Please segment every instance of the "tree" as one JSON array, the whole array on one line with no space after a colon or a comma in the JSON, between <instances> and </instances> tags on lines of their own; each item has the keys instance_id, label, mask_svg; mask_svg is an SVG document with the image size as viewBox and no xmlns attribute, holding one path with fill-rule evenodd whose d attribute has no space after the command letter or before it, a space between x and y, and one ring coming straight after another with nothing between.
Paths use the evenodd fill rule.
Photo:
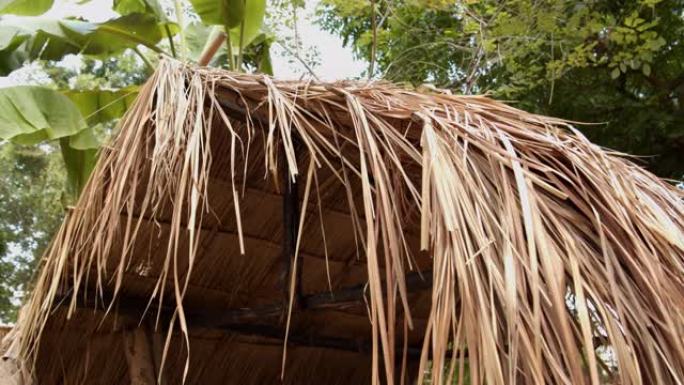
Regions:
<instances>
[{"instance_id":1,"label":"tree","mask_svg":"<svg viewBox=\"0 0 684 385\"><path fill-rule=\"evenodd\" d=\"M635 0L618 2L549 0L544 1L516 0L511 1L391 0L324 0L319 14L324 28L339 34L364 59L373 56L382 77L395 81L404 81L416 85L427 82L464 93L489 93L498 98L509 100L526 110L599 125L579 125L580 129L592 140L602 145L632 154L650 156L644 160L651 170L664 177L684 178L684 165L680 155L684 148L684 114L681 103L684 92L684 48L681 43L684 32L684 2L676 0Z\"/></svg>"},{"instance_id":2,"label":"tree","mask_svg":"<svg viewBox=\"0 0 684 385\"><path fill-rule=\"evenodd\" d=\"M0 320L7 322L15 319L17 307L30 282L38 260L61 222L65 211L72 203L72 192L66 184L67 178L59 143L50 141L37 145L24 146L10 142L0 142L0 227ZM39 61L33 71L41 74L35 84L42 86L31 89L50 92L54 89L62 89L62 94L73 100L82 116L87 116L86 122L90 122L93 134L102 142L112 130L116 120L111 116L119 116L133 97L134 93L122 99L117 100L126 90L134 90L146 78L143 65L129 52L102 60L84 58L78 68L51 61ZM105 105L109 108L96 107Z\"/></svg>"},{"instance_id":3,"label":"tree","mask_svg":"<svg viewBox=\"0 0 684 385\"><path fill-rule=\"evenodd\" d=\"M117 122L135 98L139 86L151 73L161 54L195 62L208 45L223 33L228 41L209 64L235 70L270 71L270 45L274 39L262 26L266 0L209 1L193 0L187 24L183 16L189 11L177 0L175 12L163 8L157 0L113 0L113 9L121 15L98 24L80 18L57 20L36 18L52 6L52 0L8 0L0 3L0 76L29 65L36 65L50 80L45 84L0 88L0 231L0 320L11 321L16 315L16 306L27 286L38 259L61 221L63 212L75 201L95 164L99 146L113 131ZM70 55L81 57L81 68L76 70L59 64ZM8 17L2 14L22 15Z\"/></svg>"},{"instance_id":4,"label":"tree","mask_svg":"<svg viewBox=\"0 0 684 385\"><path fill-rule=\"evenodd\" d=\"M32 276L37 259L33 257L44 250L53 234L61 222L63 210L62 202L63 194L64 172L61 162L58 148L52 145L34 146L28 147L7 143L0 146L0 198L1 203L0 208L0 319L7 321L15 320L17 303L21 296L27 289L27 284Z\"/></svg>"}]
</instances>

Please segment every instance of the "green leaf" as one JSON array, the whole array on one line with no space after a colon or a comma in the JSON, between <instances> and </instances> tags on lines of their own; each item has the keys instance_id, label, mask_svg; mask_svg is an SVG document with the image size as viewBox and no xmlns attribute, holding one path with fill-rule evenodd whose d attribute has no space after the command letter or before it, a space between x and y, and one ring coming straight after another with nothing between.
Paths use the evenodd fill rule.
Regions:
<instances>
[{"instance_id":1,"label":"green leaf","mask_svg":"<svg viewBox=\"0 0 684 385\"><path fill-rule=\"evenodd\" d=\"M70 137L60 138L60 146L67 173L67 190L73 201L80 194L88 179L97 161L97 149L80 149L73 145L76 139Z\"/></svg>"},{"instance_id":2,"label":"green leaf","mask_svg":"<svg viewBox=\"0 0 684 385\"><path fill-rule=\"evenodd\" d=\"M20 29L15 27L0 25L0 76L6 76L14 70L21 67L26 57L26 53L18 48L30 37Z\"/></svg>"},{"instance_id":3,"label":"green leaf","mask_svg":"<svg viewBox=\"0 0 684 385\"><path fill-rule=\"evenodd\" d=\"M25 40L26 36L21 29L11 26L0 25L0 51L3 51L17 45L18 40L21 41Z\"/></svg>"},{"instance_id":4,"label":"green leaf","mask_svg":"<svg viewBox=\"0 0 684 385\"><path fill-rule=\"evenodd\" d=\"M258 66L258 71L265 74L269 75L273 75L273 70L271 57L270 52L270 43L264 41L264 46L260 54Z\"/></svg>"},{"instance_id":5,"label":"green leaf","mask_svg":"<svg viewBox=\"0 0 684 385\"><path fill-rule=\"evenodd\" d=\"M253 39L259 35L265 14L266 4L266 0L190 0L194 8L204 23L211 25L219 25L224 26L230 35L231 43L234 47L239 47L240 39L241 23L244 23L243 38L243 48L248 46Z\"/></svg>"},{"instance_id":6,"label":"green leaf","mask_svg":"<svg viewBox=\"0 0 684 385\"><path fill-rule=\"evenodd\" d=\"M621 72L619 68L616 67L611 71L610 75L612 79L617 79L620 75Z\"/></svg>"},{"instance_id":7,"label":"green leaf","mask_svg":"<svg viewBox=\"0 0 684 385\"><path fill-rule=\"evenodd\" d=\"M184 30L185 39L188 49L189 58L194 61L198 60L204 50L205 46L211 41L210 37L213 38L214 34L222 31L217 27L211 27L199 22L194 22L186 26ZM221 47L225 49L225 44Z\"/></svg>"},{"instance_id":8,"label":"green leaf","mask_svg":"<svg viewBox=\"0 0 684 385\"><path fill-rule=\"evenodd\" d=\"M266 4L266 0L245 0L244 17L243 48L246 47L260 34L265 14ZM238 48L240 39L240 33L241 27L238 26L229 30L232 45Z\"/></svg>"},{"instance_id":9,"label":"green leaf","mask_svg":"<svg viewBox=\"0 0 684 385\"><path fill-rule=\"evenodd\" d=\"M80 49L78 42L73 41L67 37L64 33L59 20L41 19L31 18L9 20L9 26L21 29L23 34L29 37L21 49L30 60L41 58L48 60L59 60L68 54L73 54L78 53Z\"/></svg>"},{"instance_id":10,"label":"green leaf","mask_svg":"<svg viewBox=\"0 0 684 385\"><path fill-rule=\"evenodd\" d=\"M96 89L80 91L70 90L62 92L78 107L80 112L90 126L100 123L108 122L112 120L120 118L128 109L138 94L139 86L131 86L117 90L100 90Z\"/></svg>"},{"instance_id":11,"label":"green leaf","mask_svg":"<svg viewBox=\"0 0 684 385\"><path fill-rule=\"evenodd\" d=\"M35 16L40 15L48 11L53 6L53 0L0 0L0 14L12 14L26 16Z\"/></svg>"},{"instance_id":12,"label":"green leaf","mask_svg":"<svg viewBox=\"0 0 684 385\"><path fill-rule=\"evenodd\" d=\"M650 76L651 72L651 67L648 63L644 63L642 67L642 71L645 76Z\"/></svg>"},{"instance_id":13,"label":"green leaf","mask_svg":"<svg viewBox=\"0 0 684 385\"><path fill-rule=\"evenodd\" d=\"M114 11L122 15L127 15L135 13L148 14L155 16L156 19L162 21L166 21L167 19L165 12L157 0L114 0L113 7Z\"/></svg>"},{"instance_id":14,"label":"green leaf","mask_svg":"<svg viewBox=\"0 0 684 385\"><path fill-rule=\"evenodd\" d=\"M220 0L220 3L223 4L222 11L222 18L224 22L223 24L229 28L234 27L238 25L244 20L246 8L245 5L246 0Z\"/></svg>"},{"instance_id":15,"label":"green leaf","mask_svg":"<svg viewBox=\"0 0 684 385\"><path fill-rule=\"evenodd\" d=\"M242 21L245 16L247 9L251 0L189 0L195 10L205 24L214 25L221 25L225 26L229 29L238 26Z\"/></svg>"},{"instance_id":16,"label":"green leaf","mask_svg":"<svg viewBox=\"0 0 684 385\"><path fill-rule=\"evenodd\" d=\"M28 86L19 86L0 89L0 139L10 140L19 144L30 145L46 140L56 139L73 135L78 133L86 127L85 123L77 107L65 96L56 91L42 87Z\"/></svg>"},{"instance_id":17,"label":"green leaf","mask_svg":"<svg viewBox=\"0 0 684 385\"><path fill-rule=\"evenodd\" d=\"M609 37L611 40L619 44L621 44L624 40L624 36L621 32L617 31L615 32L610 34Z\"/></svg>"},{"instance_id":18,"label":"green leaf","mask_svg":"<svg viewBox=\"0 0 684 385\"><path fill-rule=\"evenodd\" d=\"M99 126L92 127L88 127L75 134L68 137L69 141L69 146L76 150L80 150L99 149L100 145L100 142L95 133L94 127L101 127Z\"/></svg>"},{"instance_id":19,"label":"green leaf","mask_svg":"<svg viewBox=\"0 0 684 385\"><path fill-rule=\"evenodd\" d=\"M159 22L153 15L136 13L124 16L101 23L92 23L79 20L57 20L30 18L14 18L5 22L6 28L15 28L15 35L25 40L20 48L8 52L4 56L0 51L0 62L7 61L10 54L16 55L18 50L30 59L60 60L68 54L83 54L100 57L108 57L129 48L133 48L139 45L143 45L157 52L162 52L156 45L165 35L164 24Z\"/></svg>"},{"instance_id":20,"label":"green leaf","mask_svg":"<svg viewBox=\"0 0 684 385\"><path fill-rule=\"evenodd\" d=\"M643 24L638 27L637 26L637 31L642 32L654 27L658 25L658 20L653 20L653 21Z\"/></svg>"},{"instance_id":21,"label":"green leaf","mask_svg":"<svg viewBox=\"0 0 684 385\"><path fill-rule=\"evenodd\" d=\"M20 145L34 145L47 140L59 139L62 152L67 172L67 179L68 191L72 197L78 196L88 178L96 162L97 150L100 145L91 126L87 127L76 105L67 97L56 91L47 88L32 86L19 86L0 89L0 139L9 140Z\"/></svg>"},{"instance_id":22,"label":"green leaf","mask_svg":"<svg viewBox=\"0 0 684 385\"><path fill-rule=\"evenodd\" d=\"M65 34L79 43L83 53L93 55L110 55L138 45L143 45L154 50L159 51L156 45L163 37L163 29L154 16L141 14L131 14L99 24L93 24L68 20L62 22Z\"/></svg>"}]
</instances>

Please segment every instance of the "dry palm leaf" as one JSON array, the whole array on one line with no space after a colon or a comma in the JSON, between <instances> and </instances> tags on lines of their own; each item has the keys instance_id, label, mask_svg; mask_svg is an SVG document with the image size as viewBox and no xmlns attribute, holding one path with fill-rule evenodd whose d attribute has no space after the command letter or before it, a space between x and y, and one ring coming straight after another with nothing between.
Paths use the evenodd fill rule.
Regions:
<instances>
[{"instance_id":1,"label":"dry palm leaf","mask_svg":"<svg viewBox=\"0 0 684 385\"><path fill-rule=\"evenodd\" d=\"M240 181L250 164L250 147L261 133L264 140L263 166L277 180L278 169L285 167L291 179L304 178L305 200L320 198L318 172L327 168L345 188L357 243L367 268L369 320L372 332L372 384L398 383L397 361L401 329L414 326L404 278L414 266L405 234L411 226L419 228L422 249L432 257L432 299L423 347L421 369L432 365L431 383L519 384L684 384L684 204L681 192L622 157L597 147L563 121L526 113L486 98L419 93L385 84L320 84L277 82L265 76L242 75L163 61L121 123L121 131L101 159L75 210L68 217L44 259L41 272L19 326L24 358L32 361L59 288L64 285L79 293L89 278L101 288L112 283L119 292L143 218L154 218L170 203L173 213L164 262L150 303L162 303L165 293L173 293L175 310L170 326L188 334L184 299L200 242L199 226L207 213L207 187L212 164L212 141L228 136L223 150L230 158L233 198L241 251L245 251L240 203L244 193ZM181 246L190 257L186 266L177 263ZM121 241L123 253L112 253L113 243ZM307 160L308 166L302 175L297 161ZM179 242L181 232L189 232L189 243ZM106 268L114 261L118 268L113 272ZM74 295L70 310L77 308Z\"/></svg>"}]
</instances>

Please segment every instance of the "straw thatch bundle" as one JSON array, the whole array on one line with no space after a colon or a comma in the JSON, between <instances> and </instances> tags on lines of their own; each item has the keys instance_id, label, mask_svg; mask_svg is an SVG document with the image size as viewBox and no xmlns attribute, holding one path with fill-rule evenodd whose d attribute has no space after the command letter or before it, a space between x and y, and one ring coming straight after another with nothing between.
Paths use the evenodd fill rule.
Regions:
<instances>
[{"instance_id":1,"label":"straw thatch bundle","mask_svg":"<svg viewBox=\"0 0 684 385\"><path fill-rule=\"evenodd\" d=\"M12 340L19 351L15 365L33 368L33 378L41 384L145 384L151 371L165 384L278 383L299 384L416 383L428 372L432 383L513 384L683 384L684 376L684 202L679 191L625 159L596 147L564 121L529 114L483 97L455 96L435 91L420 93L385 84L276 82L269 77L237 74L163 61L122 122L120 132L103 154L77 206L72 210L44 259L31 299L25 307Z\"/></svg>"}]
</instances>

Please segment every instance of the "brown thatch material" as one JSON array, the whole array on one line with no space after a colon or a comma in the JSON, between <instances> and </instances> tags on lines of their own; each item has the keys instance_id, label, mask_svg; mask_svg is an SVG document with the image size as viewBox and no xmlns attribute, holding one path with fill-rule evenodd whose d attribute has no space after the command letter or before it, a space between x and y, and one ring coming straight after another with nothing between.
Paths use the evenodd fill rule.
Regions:
<instances>
[{"instance_id":1,"label":"brown thatch material","mask_svg":"<svg viewBox=\"0 0 684 385\"><path fill-rule=\"evenodd\" d=\"M35 384L129 384L130 357L149 356L162 384L274 384L313 384L416 383L431 366L431 383L514 384L684 384L684 202L679 191L625 159L595 146L563 121L529 114L486 98L412 91L386 84L277 82L265 76L243 75L163 61L122 123L120 133L103 153L87 187L46 254L38 280L15 331L20 351L15 362L34 368Z\"/></svg>"}]
</instances>

